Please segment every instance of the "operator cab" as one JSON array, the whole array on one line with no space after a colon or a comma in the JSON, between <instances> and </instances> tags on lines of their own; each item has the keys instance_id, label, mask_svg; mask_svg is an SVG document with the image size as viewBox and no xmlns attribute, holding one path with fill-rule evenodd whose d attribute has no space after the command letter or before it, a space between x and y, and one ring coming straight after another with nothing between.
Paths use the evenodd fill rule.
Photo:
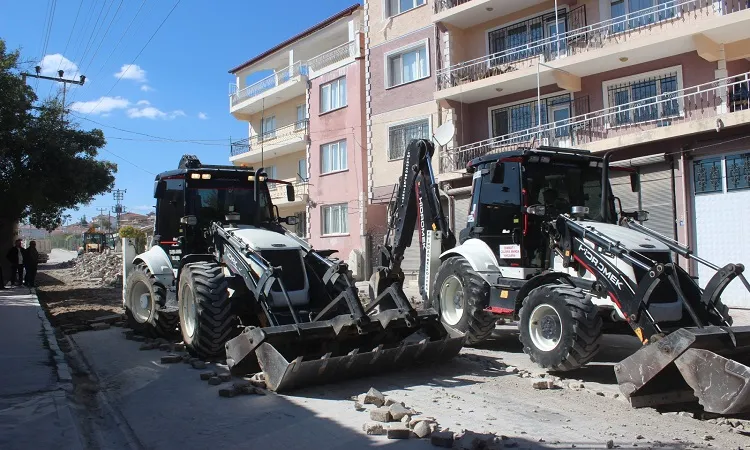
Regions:
<instances>
[{"instance_id":1,"label":"operator cab","mask_svg":"<svg viewBox=\"0 0 750 450\"><path fill-rule=\"evenodd\" d=\"M460 233L459 239L461 243L470 238L479 238L492 248L500 264L504 266L546 269L549 265L550 251L543 229L551 221L560 214L571 213L573 207L579 207L577 217L584 220L615 223L617 215L614 198L608 183L606 189L610 190L607 203L609 210L606 215L602 215L602 174L603 160L589 152L548 147L538 149L525 149L482 156L467 163L467 172L473 174L471 203L466 226Z\"/></svg>"}]
</instances>

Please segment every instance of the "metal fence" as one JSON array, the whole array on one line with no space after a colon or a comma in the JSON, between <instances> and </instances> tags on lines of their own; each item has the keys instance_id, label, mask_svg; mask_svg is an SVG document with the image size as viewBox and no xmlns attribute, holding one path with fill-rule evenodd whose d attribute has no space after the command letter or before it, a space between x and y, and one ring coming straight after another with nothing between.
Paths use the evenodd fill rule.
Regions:
<instances>
[{"instance_id":1,"label":"metal fence","mask_svg":"<svg viewBox=\"0 0 750 450\"><path fill-rule=\"evenodd\" d=\"M548 61L582 53L642 37L651 30L662 31L665 26L697 21L750 9L750 0L670 0L652 7L629 13L590 25L585 25L585 12L569 11L566 24L572 29L558 35L544 31L532 31L530 27L526 28L526 38L518 45L484 56L450 66L437 71L437 86L439 90L448 88L509 72L535 66L538 58Z\"/></svg>"},{"instance_id":2,"label":"metal fence","mask_svg":"<svg viewBox=\"0 0 750 450\"><path fill-rule=\"evenodd\" d=\"M273 74L240 90L236 90L236 84L230 84L230 91L231 105L233 106L245 100L259 95L275 87L283 84L295 77L299 75L307 75L308 71L307 66L298 61L292 65L279 70Z\"/></svg>"},{"instance_id":3,"label":"metal fence","mask_svg":"<svg viewBox=\"0 0 750 450\"><path fill-rule=\"evenodd\" d=\"M336 63L344 60L357 54L357 41L351 41L321 54L307 61L308 70L316 71Z\"/></svg>"},{"instance_id":4,"label":"metal fence","mask_svg":"<svg viewBox=\"0 0 750 450\"><path fill-rule=\"evenodd\" d=\"M230 153L231 156L237 156L252 151L261 149L261 145L278 144L307 135L309 120L305 119L285 126L254 135L244 139L232 142Z\"/></svg>"},{"instance_id":5,"label":"metal fence","mask_svg":"<svg viewBox=\"0 0 750 450\"><path fill-rule=\"evenodd\" d=\"M438 13L457 6L467 3L472 0L434 0L434 13Z\"/></svg>"},{"instance_id":6,"label":"metal fence","mask_svg":"<svg viewBox=\"0 0 750 450\"><path fill-rule=\"evenodd\" d=\"M567 120L549 123L447 150L441 153L441 172L460 170L472 159L489 153L497 153L537 145L548 145L564 147L581 145L606 139L624 136L664 127L720 116L724 114L750 110L750 72L670 92L628 102L590 113L578 114ZM653 114L653 110L670 112L668 116ZM629 120L622 119L629 116Z\"/></svg>"}]
</instances>

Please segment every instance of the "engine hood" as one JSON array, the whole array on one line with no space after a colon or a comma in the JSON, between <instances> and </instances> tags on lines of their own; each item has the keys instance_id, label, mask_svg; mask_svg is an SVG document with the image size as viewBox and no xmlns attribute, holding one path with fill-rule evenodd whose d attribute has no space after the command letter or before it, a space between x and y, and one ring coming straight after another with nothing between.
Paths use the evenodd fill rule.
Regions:
<instances>
[{"instance_id":1,"label":"engine hood","mask_svg":"<svg viewBox=\"0 0 750 450\"><path fill-rule=\"evenodd\" d=\"M669 248L659 241L653 238L632 229L617 225L605 223L588 221L584 221L583 224L588 230L592 228L606 235L612 239L618 241L628 249L640 252L668 252Z\"/></svg>"},{"instance_id":2,"label":"engine hood","mask_svg":"<svg viewBox=\"0 0 750 450\"><path fill-rule=\"evenodd\" d=\"M249 245L251 249L256 251L274 249L274 250L289 249L299 249L300 245L293 239L283 234L256 227L240 225L238 228L227 228L227 231L231 231Z\"/></svg>"}]
</instances>

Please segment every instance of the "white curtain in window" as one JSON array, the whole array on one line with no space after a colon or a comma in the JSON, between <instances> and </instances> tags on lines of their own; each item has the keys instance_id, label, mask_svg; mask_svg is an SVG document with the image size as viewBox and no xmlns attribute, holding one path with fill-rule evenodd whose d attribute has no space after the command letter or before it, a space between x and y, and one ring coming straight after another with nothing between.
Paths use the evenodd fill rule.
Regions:
<instances>
[{"instance_id":1,"label":"white curtain in window","mask_svg":"<svg viewBox=\"0 0 750 450\"><path fill-rule=\"evenodd\" d=\"M337 142L321 145L322 155L322 168L321 166L322 173L326 173L343 170L347 169L347 151L346 140Z\"/></svg>"},{"instance_id":2,"label":"white curtain in window","mask_svg":"<svg viewBox=\"0 0 750 450\"><path fill-rule=\"evenodd\" d=\"M321 87L321 111L324 112L331 110L331 97L330 93L331 89L331 84L325 85Z\"/></svg>"},{"instance_id":3,"label":"white curtain in window","mask_svg":"<svg viewBox=\"0 0 750 450\"><path fill-rule=\"evenodd\" d=\"M346 85L346 80L341 78L338 82L338 89L339 93L338 95L340 102L337 107L342 107L346 105L347 104Z\"/></svg>"},{"instance_id":4,"label":"white curtain in window","mask_svg":"<svg viewBox=\"0 0 750 450\"><path fill-rule=\"evenodd\" d=\"M348 233L348 205L344 204L332 205L323 207L323 234L339 234Z\"/></svg>"},{"instance_id":5,"label":"white curtain in window","mask_svg":"<svg viewBox=\"0 0 750 450\"><path fill-rule=\"evenodd\" d=\"M387 16L391 16L395 15L399 13L399 0L387 0L388 5L387 6Z\"/></svg>"},{"instance_id":6,"label":"white curtain in window","mask_svg":"<svg viewBox=\"0 0 750 450\"><path fill-rule=\"evenodd\" d=\"M419 56L418 52L414 51L414 52L405 53L402 57L403 61L403 82L409 82L414 80L419 77Z\"/></svg>"},{"instance_id":7,"label":"white curtain in window","mask_svg":"<svg viewBox=\"0 0 750 450\"><path fill-rule=\"evenodd\" d=\"M298 162L298 176L303 180L307 179L307 166L306 159L300 159Z\"/></svg>"}]
</instances>

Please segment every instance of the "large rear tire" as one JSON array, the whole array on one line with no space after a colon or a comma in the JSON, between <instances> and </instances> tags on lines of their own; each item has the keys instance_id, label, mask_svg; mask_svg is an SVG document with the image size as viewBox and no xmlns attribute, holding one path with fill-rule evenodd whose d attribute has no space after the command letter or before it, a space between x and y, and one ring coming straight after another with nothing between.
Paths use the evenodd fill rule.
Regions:
<instances>
[{"instance_id":1,"label":"large rear tire","mask_svg":"<svg viewBox=\"0 0 750 450\"><path fill-rule=\"evenodd\" d=\"M225 357L225 343L237 333L237 318L229 298L228 285L221 266L214 262L197 262L186 265L182 270L179 282L178 299L180 327L185 345L191 353L201 358L210 359L221 358Z\"/></svg>"},{"instance_id":2,"label":"large rear tire","mask_svg":"<svg viewBox=\"0 0 750 450\"><path fill-rule=\"evenodd\" d=\"M520 311L519 338L531 360L543 368L555 371L566 371L579 368L586 364L595 356L599 349L603 323L598 314L598 308L590 300L590 296L581 289L569 286L552 284L542 286L532 290L524 300Z\"/></svg>"},{"instance_id":3,"label":"large rear tire","mask_svg":"<svg viewBox=\"0 0 750 450\"><path fill-rule=\"evenodd\" d=\"M449 258L442 263L435 278L435 283L427 307L434 307L439 314L443 324L465 335L465 345L473 345L483 341L490 337L495 328L496 320L493 314L483 311L489 300L489 287L486 283L472 268L468 261L462 257L456 256Z\"/></svg>"},{"instance_id":4,"label":"large rear tire","mask_svg":"<svg viewBox=\"0 0 750 450\"><path fill-rule=\"evenodd\" d=\"M158 283L156 279L145 264L141 263L135 266L126 281L126 295L125 310L129 328L148 337L159 337L169 339L175 339L179 337L178 324L179 319L177 314L158 311L159 307L164 304L166 289Z\"/></svg>"}]
</instances>

